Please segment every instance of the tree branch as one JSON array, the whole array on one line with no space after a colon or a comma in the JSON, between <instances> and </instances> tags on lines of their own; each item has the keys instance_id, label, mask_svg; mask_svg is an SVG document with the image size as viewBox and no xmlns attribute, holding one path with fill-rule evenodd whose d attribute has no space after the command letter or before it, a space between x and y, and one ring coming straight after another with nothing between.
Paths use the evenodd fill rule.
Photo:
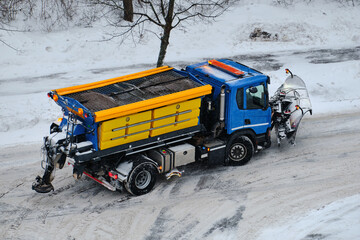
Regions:
<instances>
[{"instance_id":1,"label":"tree branch","mask_svg":"<svg viewBox=\"0 0 360 240\"><path fill-rule=\"evenodd\" d=\"M134 12L134 15L142 16L147 18L148 20L157 25L163 28L164 26L165 25L160 22L158 22L153 19L147 14L138 12Z\"/></svg>"},{"instance_id":2,"label":"tree branch","mask_svg":"<svg viewBox=\"0 0 360 240\"><path fill-rule=\"evenodd\" d=\"M161 25L161 22L158 16L158 14L155 9L154 6L151 1L144 1L142 0L140 1L146 4L149 4L153 12L153 13L155 16L159 24L160 23Z\"/></svg>"},{"instance_id":3,"label":"tree branch","mask_svg":"<svg viewBox=\"0 0 360 240\"><path fill-rule=\"evenodd\" d=\"M208 7L213 7L217 6L218 7L223 7L217 3L205 3L207 4L201 3L194 3L192 4L187 8L181 11L174 14L174 19L179 15L181 15L189 11L193 8L198 7L203 7L201 8Z\"/></svg>"},{"instance_id":4,"label":"tree branch","mask_svg":"<svg viewBox=\"0 0 360 240\"><path fill-rule=\"evenodd\" d=\"M161 4L160 2L161 6L161 12L164 19L165 19L166 16L164 3L163 0L161 0Z\"/></svg>"},{"instance_id":5,"label":"tree branch","mask_svg":"<svg viewBox=\"0 0 360 240\"><path fill-rule=\"evenodd\" d=\"M178 13L180 13L184 14L184 13L197 6L201 6L202 7L206 6L208 7L210 6L214 7L218 7L218 9L217 9L215 8L213 12L209 14L205 14L201 12L197 12L195 13L182 18L178 17L177 18L177 23L171 28L176 28L180 23L187 20L191 18L199 17L204 18L216 18L223 14L227 9L228 11L228 7L225 7L225 8L217 3L209 4L202 4L198 3L200 4L193 4L185 10L182 11L177 13L178 15L182 15ZM219 8L219 6L222 10L216 13L215 12L220 9ZM177 14L174 14L174 18L175 16Z\"/></svg>"},{"instance_id":6,"label":"tree branch","mask_svg":"<svg viewBox=\"0 0 360 240\"><path fill-rule=\"evenodd\" d=\"M20 50L13 47L4 41L0 39L0 43L1 42L8 47L18 52L20 51Z\"/></svg>"}]
</instances>

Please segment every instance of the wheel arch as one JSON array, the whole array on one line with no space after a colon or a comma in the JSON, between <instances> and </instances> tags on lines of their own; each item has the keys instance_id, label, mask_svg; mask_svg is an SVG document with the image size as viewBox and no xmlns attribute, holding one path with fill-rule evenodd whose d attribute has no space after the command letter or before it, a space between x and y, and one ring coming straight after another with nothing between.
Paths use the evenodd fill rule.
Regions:
<instances>
[{"instance_id":1,"label":"wheel arch","mask_svg":"<svg viewBox=\"0 0 360 240\"><path fill-rule=\"evenodd\" d=\"M256 136L255 132L251 129L240 129L228 136L227 143L229 143L233 141L235 139L240 137L241 136L245 136L249 138L252 142L254 146L255 150L257 146Z\"/></svg>"},{"instance_id":2,"label":"wheel arch","mask_svg":"<svg viewBox=\"0 0 360 240\"><path fill-rule=\"evenodd\" d=\"M132 169L130 170L127 177L127 182L129 179L130 173L136 168L142 165L142 164L146 164L149 163L154 166L157 170L158 174L160 174L159 165L155 161L143 154L137 154L134 156L127 156L125 157L134 158L132 161L131 159L131 161L133 165Z\"/></svg>"},{"instance_id":3,"label":"wheel arch","mask_svg":"<svg viewBox=\"0 0 360 240\"><path fill-rule=\"evenodd\" d=\"M158 163L149 157L143 154L138 154L137 160L136 158L134 161L135 162L150 162L153 166L154 164L154 167L158 168Z\"/></svg>"}]
</instances>

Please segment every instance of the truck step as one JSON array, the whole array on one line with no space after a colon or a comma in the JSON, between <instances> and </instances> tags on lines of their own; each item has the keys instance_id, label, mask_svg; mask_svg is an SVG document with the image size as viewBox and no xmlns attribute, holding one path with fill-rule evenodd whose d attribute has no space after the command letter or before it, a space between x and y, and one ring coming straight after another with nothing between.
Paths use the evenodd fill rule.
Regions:
<instances>
[{"instance_id":1,"label":"truck step","mask_svg":"<svg viewBox=\"0 0 360 240\"><path fill-rule=\"evenodd\" d=\"M88 150L88 151L81 152L77 152L75 153L75 157L73 158L77 159L82 157L83 156L89 155L93 153L93 152L92 150ZM78 160L77 162L82 163L85 161Z\"/></svg>"},{"instance_id":2,"label":"truck step","mask_svg":"<svg viewBox=\"0 0 360 240\"><path fill-rule=\"evenodd\" d=\"M76 144L77 148L78 153L79 152L83 152L91 150L93 147L93 143L89 141L85 141L83 142L78 143Z\"/></svg>"},{"instance_id":3,"label":"truck step","mask_svg":"<svg viewBox=\"0 0 360 240\"><path fill-rule=\"evenodd\" d=\"M179 170L175 168L176 169L171 170L170 172L165 175L167 180L169 180L171 177L176 176L181 177L184 171L179 171Z\"/></svg>"}]
</instances>

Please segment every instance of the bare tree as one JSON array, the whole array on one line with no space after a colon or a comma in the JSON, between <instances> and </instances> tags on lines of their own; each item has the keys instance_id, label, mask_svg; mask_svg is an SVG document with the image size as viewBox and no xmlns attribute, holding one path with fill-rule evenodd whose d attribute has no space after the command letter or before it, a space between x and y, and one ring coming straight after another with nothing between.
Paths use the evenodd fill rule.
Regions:
<instances>
[{"instance_id":1,"label":"bare tree","mask_svg":"<svg viewBox=\"0 0 360 240\"><path fill-rule=\"evenodd\" d=\"M15 32L21 32L21 31L14 29L6 24L7 23L4 23L0 21L0 33L3 32L8 32L6 33ZM1 38L1 33L0 36L0 43L1 43L14 50L19 52L20 50L12 46L12 45L5 41Z\"/></svg>"},{"instance_id":2,"label":"bare tree","mask_svg":"<svg viewBox=\"0 0 360 240\"><path fill-rule=\"evenodd\" d=\"M166 53L169 42L171 31L187 21L196 19L205 20L214 19L222 14L235 2L240 0L139 0L129 1L133 3L133 22L124 22L125 17L119 17L117 22L112 24L123 29L120 34L113 35L113 37L127 36L127 34L132 33L139 27L146 30L148 25L154 25L162 29L162 34L157 37L161 40L159 55L158 54L157 66L162 66ZM112 11L126 15L125 10L126 9L125 0L92 0L93 3L107 6Z\"/></svg>"},{"instance_id":3,"label":"bare tree","mask_svg":"<svg viewBox=\"0 0 360 240\"><path fill-rule=\"evenodd\" d=\"M355 2L357 2L359 3L360 1L358 0L337 0L338 2L344 5L347 5L355 7L355 5L356 7Z\"/></svg>"},{"instance_id":4,"label":"bare tree","mask_svg":"<svg viewBox=\"0 0 360 240\"><path fill-rule=\"evenodd\" d=\"M19 31L13 28L9 26L9 23L15 19L18 10L23 1L21 0L12 0L14 1L8 0L0 0L0 33L4 32L5 33L15 32ZM0 43L1 43L12 49L16 51L20 51L19 50L12 46L1 38L2 37L0 34Z\"/></svg>"}]
</instances>

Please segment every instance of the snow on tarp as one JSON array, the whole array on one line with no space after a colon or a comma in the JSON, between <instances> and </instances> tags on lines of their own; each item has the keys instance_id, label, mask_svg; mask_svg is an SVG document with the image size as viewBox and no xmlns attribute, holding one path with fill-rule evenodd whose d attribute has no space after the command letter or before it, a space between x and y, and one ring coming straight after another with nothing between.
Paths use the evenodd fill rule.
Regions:
<instances>
[{"instance_id":1,"label":"snow on tarp","mask_svg":"<svg viewBox=\"0 0 360 240\"><path fill-rule=\"evenodd\" d=\"M191 78L188 74L166 66L148 70L124 76L96 82L64 88L52 90L53 99L64 109L67 109L84 119L84 111L90 111L96 122L99 122L140 112L204 96L211 93L212 87L204 84L195 78ZM84 107L82 113L78 113Z\"/></svg>"},{"instance_id":2,"label":"snow on tarp","mask_svg":"<svg viewBox=\"0 0 360 240\"><path fill-rule=\"evenodd\" d=\"M202 84L196 82L172 70L169 70L151 75L124 81L118 82L104 86L69 94L65 96L75 99L84 105L88 109L93 112L95 112L111 108L125 105L154 98L190 89L202 86Z\"/></svg>"}]
</instances>

